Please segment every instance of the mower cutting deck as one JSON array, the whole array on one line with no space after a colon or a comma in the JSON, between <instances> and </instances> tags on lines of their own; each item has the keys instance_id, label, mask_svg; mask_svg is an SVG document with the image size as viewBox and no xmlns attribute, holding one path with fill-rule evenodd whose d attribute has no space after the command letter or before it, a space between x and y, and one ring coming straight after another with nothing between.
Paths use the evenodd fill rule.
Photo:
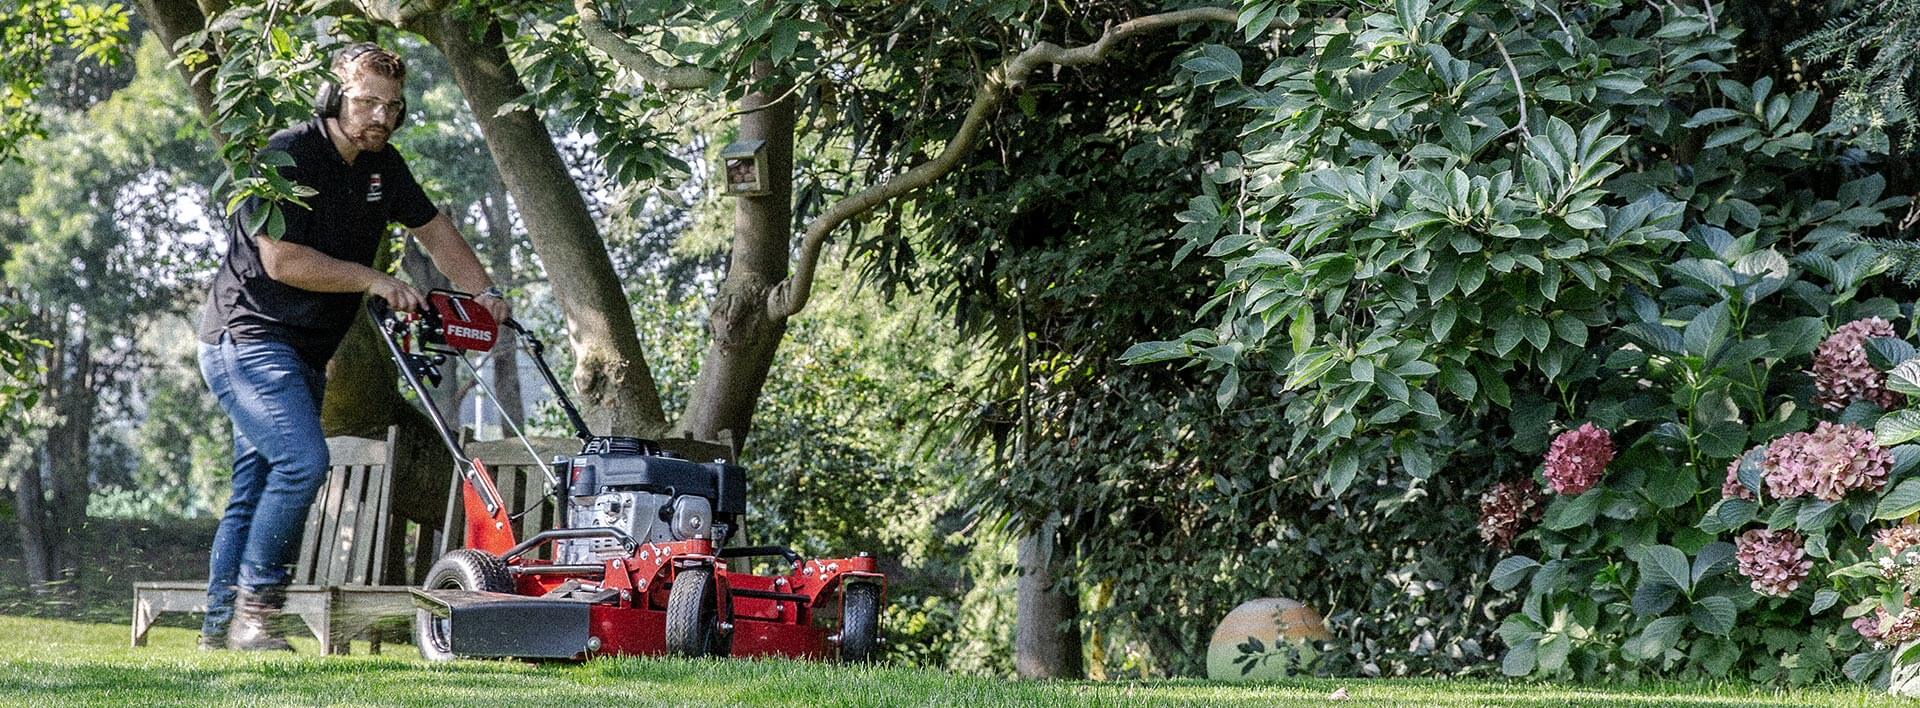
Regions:
<instances>
[{"instance_id":1,"label":"mower cutting deck","mask_svg":"<svg viewBox=\"0 0 1920 708\"><path fill-rule=\"evenodd\" d=\"M415 640L423 656L433 660L469 657L581 658L610 654L675 654L685 656L774 656L861 661L877 658L882 644L878 626L886 582L871 556L806 560L779 546L728 546L746 510L745 470L725 461L697 462L678 458L645 439L592 435L544 359L544 346L512 318L504 323L522 339L583 443L579 455L535 462L547 473L550 495L566 513L555 515L561 526L516 540L508 510L484 462L467 456L425 390L442 382L439 368L450 355L469 365L463 353L489 351L498 339L499 324L467 295L436 289L420 315L395 314L375 298L367 304L379 332L458 465L465 515L465 547L449 552L434 565L416 596ZM728 561L777 556L791 571L781 576L730 571Z\"/></svg>"}]
</instances>

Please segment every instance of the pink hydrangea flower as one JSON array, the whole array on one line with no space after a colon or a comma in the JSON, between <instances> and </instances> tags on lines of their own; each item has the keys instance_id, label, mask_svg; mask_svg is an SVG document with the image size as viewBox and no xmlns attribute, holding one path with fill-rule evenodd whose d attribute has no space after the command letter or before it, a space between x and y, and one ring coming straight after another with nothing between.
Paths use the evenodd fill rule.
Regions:
<instances>
[{"instance_id":1,"label":"pink hydrangea flower","mask_svg":"<svg viewBox=\"0 0 1920 708\"><path fill-rule=\"evenodd\" d=\"M1790 434L1777 439L1768 445L1764 464L1768 493L1774 497L1783 499L1810 494L1822 500L1837 501L1854 489L1877 490L1884 486L1892 464L1892 454L1876 444L1872 432L1855 426L1821 421L1814 431Z\"/></svg>"},{"instance_id":2,"label":"pink hydrangea flower","mask_svg":"<svg viewBox=\"0 0 1920 708\"><path fill-rule=\"evenodd\" d=\"M1741 483L1738 474L1744 455L1736 457L1728 466L1722 489L1722 498L1751 500L1755 500L1756 496L1753 491L1749 489Z\"/></svg>"},{"instance_id":3,"label":"pink hydrangea flower","mask_svg":"<svg viewBox=\"0 0 1920 708\"><path fill-rule=\"evenodd\" d=\"M1780 597L1787 597L1804 581L1812 567L1812 561L1806 558L1802 538L1797 532L1787 529L1772 531L1754 528L1736 538L1736 559L1739 572L1749 579L1751 588L1758 594Z\"/></svg>"},{"instance_id":4,"label":"pink hydrangea flower","mask_svg":"<svg viewBox=\"0 0 1920 708\"><path fill-rule=\"evenodd\" d=\"M1920 526L1912 523L1905 523L1900 525L1886 528L1875 532L1874 538L1876 544L1887 549L1889 556L1897 556L1906 549L1920 545Z\"/></svg>"},{"instance_id":5,"label":"pink hydrangea flower","mask_svg":"<svg viewBox=\"0 0 1920 708\"><path fill-rule=\"evenodd\" d=\"M1865 343L1870 338L1896 336L1892 324L1878 316L1848 323L1839 327L1833 335L1819 345L1814 354L1812 373L1817 390L1816 403L1831 411L1838 411L1858 400L1867 400L1889 410L1903 398L1885 386L1885 374L1871 365L1866 354Z\"/></svg>"},{"instance_id":6,"label":"pink hydrangea flower","mask_svg":"<svg viewBox=\"0 0 1920 708\"><path fill-rule=\"evenodd\" d=\"M1880 646L1900 645L1920 637L1920 610L1908 608L1889 621L1889 616L1883 608L1876 608L1874 614L1857 618L1852 624L1855 631L1865 638Z\"/></svg>"},{"instance_id":7,"label":"pink hydrangea flower","mask_svg":"<svg viewBox=\"0 0 1920 708\"><path fill-rule=\"evenodd\" d=\"M1587 422L1576 429L1561 433L1552 443L1544 464L1544 475L1553 493L1561 495L1578 495L1592 488L1600 479L1605 466L1613 459L1615 452L1610 433Z\"/></svg>"},{"instance_id":8,"label":"pink hydrangea flower","mask_svg":"<svg viewBox=\"0 0 1920 708\"><path fill-rule=\"evenodd\" d=\"M1530 477L1497 483L1480 497L1479 532L1483 539L1498 550L1508 550L1516 537L1528 529L1542 517L1546 503L1545 495Z\"/></svg>"},{"instance_id":9,"label":"pink hydrangea flower","mask_svg":"<svg viewBox=\"0 0 1920 708\"><path fill-rule=\"evenodd\" d=\"M1854 620L1851 626L1859 635L1868 640L1878 643L1881 638L1880 625L1880 617L1884 615L1884 610L1880 610L1880 614L1872 615L1864 615Z\"/></svg>"}]
</instances>

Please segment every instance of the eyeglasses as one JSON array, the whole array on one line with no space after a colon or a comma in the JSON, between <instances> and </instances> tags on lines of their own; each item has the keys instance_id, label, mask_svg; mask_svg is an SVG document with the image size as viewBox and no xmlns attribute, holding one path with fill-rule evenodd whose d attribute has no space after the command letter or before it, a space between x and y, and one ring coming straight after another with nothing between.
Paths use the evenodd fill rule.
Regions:
<instances>
[{"instance_id":1,"label":"eyeglasses","mask_svg":"<svg viewBox=\"0 0 1920 708\"><path fill-rule=\"evenodd\" d=\"M354 106L365 112L372 113L384 108L387 116L397 115L404 111L406 104L403 100L384 101L376 97L364 95L348 97Z\"/></svg>"}]
</instances>

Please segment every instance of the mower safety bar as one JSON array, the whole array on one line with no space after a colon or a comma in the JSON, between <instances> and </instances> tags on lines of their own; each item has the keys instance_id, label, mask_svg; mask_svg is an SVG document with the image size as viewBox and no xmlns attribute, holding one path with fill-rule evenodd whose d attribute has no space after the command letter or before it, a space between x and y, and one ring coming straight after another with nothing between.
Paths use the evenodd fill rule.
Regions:
<instances>
[{"instance_id":1,"label":"mower safety bar","mask_svg":"<svg viewBox=\"0 0 1920 708\"><path fill-rule=\"evenodd\" d=\"M779 555L792 564L800 563L801 557L797 552L785 547L768 545L769 546L752 546L721 548L716 555L722 558L740 558Z\"/></svg>"},{"instance_id":2,"label":"mower safety bar","mask_svg":"<svg viewBox=\"0 0 1920 708\"><path fill-rule=\"evenodd\" d=\"M437 433L460 464L460 473L463 479L479 493L481 501L490 514L499 508L503 502L491 493L489 485L481 484L474 478L479 474L476 467L449 429L448 425L438 408L432 404L426 388L409 362L409 356L396 340L394 328L400 323L384 298L368 297L366 308L376 328L405 379L414 392L425 403L423 407Z\"/></svg>"},{"instance_id":3,"label":"mower safety bar","mask_svg":"<svg viewBox=\"0 0 1920 708\"><path fill-rule=\"evenodd\" d=\"M551 529L539 532L509 549L500 557L504 561L511 560L547 541L580 539L604 537L612 538L622 544L624 552L631 556L638 544L632 537L620 529L609 527L590 527L588 528L573 528Z\"/></svg>"}]
</instances>

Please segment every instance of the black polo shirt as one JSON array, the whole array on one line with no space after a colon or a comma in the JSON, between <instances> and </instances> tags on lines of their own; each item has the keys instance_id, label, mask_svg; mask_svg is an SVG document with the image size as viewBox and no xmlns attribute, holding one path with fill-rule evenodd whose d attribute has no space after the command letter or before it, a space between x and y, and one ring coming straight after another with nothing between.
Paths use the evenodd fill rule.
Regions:
<instances>
[{"instance_id":1,"label":"black polo shirt","mask_svg":"<svg viewBox=\"0 0 1920 708\"><path fill-rule=\"evenodd\" d=\"M307 246L333 258L371 266L389 224L396 221L411 229L426 225L438 214L392 144L378 152L361 152L349 166L327 136L321 118L273 134L268 147L288 152L295 164L279 169L283 177L318 191L306 199L308 209L289 203L280 205L286 222L283 242ZM256 241L243 226L262 201L249 198L228 222L229 247L214 280L201 319L198 338L205 343L217 343L220 332L227 331L236 342L277 341L293 345L305 361L317 369L324 368L358 311L361 293L322 293L297 288L268 277Z\"/></svg>"}]
</instances>

